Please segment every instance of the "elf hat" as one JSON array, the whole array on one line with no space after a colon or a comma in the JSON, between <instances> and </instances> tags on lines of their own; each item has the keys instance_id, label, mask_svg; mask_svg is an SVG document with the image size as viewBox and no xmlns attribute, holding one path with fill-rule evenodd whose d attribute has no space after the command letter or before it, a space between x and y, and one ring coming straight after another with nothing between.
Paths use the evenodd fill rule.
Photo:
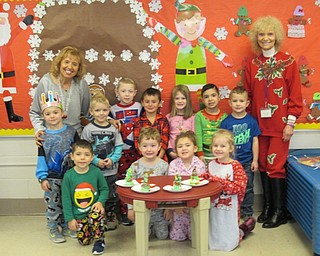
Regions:
<instances>
[{"instance_id":1,"label":"elf hat","mask_svg":"<svg viewBox=\"0 0 320 256\"><path fill-rule=\"evenodd\" d=\"M42 93L41 96L41 107L42 113L46 108L53 107L57 107L63 110L63 107L61 102L60 101L59 94L58 96L57 92L54 98L53 91L48 91L47 96L48 96L47 98L45 93Z\"/></svg>"},{"instance_id":2,"label":"elf hat","mask_svg":"<svg viewBox=\"0 0 320 256\"><path fill-rule=\"evenodd\" d=\"M7 3L0 3L0 17L6 17L6 18L8 17L8 13L5 11L8 11L10 9L10 5Z\"/></svg>"},{"instance_id":3,"label":"elf hat","mask_svg":"<svg viewBox=\"0 0 320 256\"><path fill-rule=\"evenodd\" d=\"M296 7L293 14L295 16L304 16L304 12L302 6L299 5L297 6Z\"/></svg>"},{"instance_id":4,"label":"elf hat","mask_svg":"<svg viewBox=\"0 0 320 256\"><path fill-rule=\"evenodd\" d=\"M176 9L177 7L178 12L182 12L191 11L201 12L200 8L195 5L191 4L182 4L186 1L184 0L176 0L175 5Z\"/></svg>"},{"instance_id":5,"label":"elf hat","mask_svg":"<svg viewBox=\"0 0 320 256\"><path fill-rule=\"evenodd\" d=\"M248 12L245 6L241 6L239 9L238 14L238 16L247 16L248 14Z\"/></svg>"}]
</instances>

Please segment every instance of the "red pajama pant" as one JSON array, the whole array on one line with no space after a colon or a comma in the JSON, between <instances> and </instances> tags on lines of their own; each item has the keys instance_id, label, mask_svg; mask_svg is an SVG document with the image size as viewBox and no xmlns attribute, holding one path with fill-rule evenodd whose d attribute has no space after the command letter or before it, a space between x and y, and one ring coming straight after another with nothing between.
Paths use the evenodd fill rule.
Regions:
<instances>
[{"instance_id":1,"label":"red pajama pant","mask_svg":"<svg viewBox=\"0 0 320 256\"><path fill-rule=\"evenodd\" d=\"M285 167L288 155L289 149L289 141L283 142L282 138L278 137L263 136L259 136L259 168L261 172L267 172L270 178L279 178L283 179L286 178L286 171Z\"/></svg>"}]
</instances>

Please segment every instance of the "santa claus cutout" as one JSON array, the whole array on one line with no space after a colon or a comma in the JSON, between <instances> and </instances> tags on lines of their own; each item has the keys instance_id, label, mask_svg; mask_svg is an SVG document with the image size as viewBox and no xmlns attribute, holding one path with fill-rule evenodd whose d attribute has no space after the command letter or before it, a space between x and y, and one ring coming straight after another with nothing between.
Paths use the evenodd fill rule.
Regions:
<instances>
[{"instance_id":1,"label":"santa claus cutout","mask_svg":"<svg viewBox=\"0 0 320 256\"><path fill-rule=\"evenodd\" d=\"M27 27L33 23L34 17L31 15L26 16L19 24L19 26L11 31L11 27L9 22L8 15L7 11L10 9L10 5L7 3L0 3L0 95L2 95L6 108L9 123L10 122L19 122L23 121L23 117L16 114L14 112L12 101L13 100L12 95L17 93L14 63L12 53L10 46L20 32L27 29Z\"/></svg>"}]
</instances>

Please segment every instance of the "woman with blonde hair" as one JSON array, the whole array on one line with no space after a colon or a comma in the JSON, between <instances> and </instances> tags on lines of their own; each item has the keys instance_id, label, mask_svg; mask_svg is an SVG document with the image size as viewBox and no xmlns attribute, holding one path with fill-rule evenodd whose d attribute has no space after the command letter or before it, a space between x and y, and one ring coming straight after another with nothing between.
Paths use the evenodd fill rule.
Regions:
<instances>
[{"instance_id":1,"label":"woman with blonde hair","mask_svg":"<svg viewBox=\"0 0 320 256\"><path fill-rule=\"evenodd\" d=\"M250 33L250 39L252 43L252 47L257 56L248 63L245 72L244 87L246 88L250 102L248 111L257 119L261 132L259 139L259 167L264 195L264 207L262 212L258 218L258 222L263 223L263 228L274 228L287 222L287 216L285 203L286 199L286 171L285 166L288 154L289 142L293 134L295 122L303 110L300 78L296 62L293 56L280 51L281 46L283 42L285 34L281 20L271 16L265 16L257 19L253 24Z\"/></svg>"},{"instance_id":2,"label":"woman with blonde hair","mask_svg":"<svg viewBox=\"0 0 320 256\"><path fill-rule=\"evenodd\" d=\"M36 89L31 108L29 113L30 119L35 130L37 144L41 144L41 135L43 135L46 125L41 115L40 97L42 93L47 94L48 91L53 91L53 95L58 96L63 106L64 114L64 118L63 123L73 127L81 134L80 116L88 114L90 101L90 94L88 84L83 78L86 71L83 57L81 53L77 48L70 46L66 46L58 54L53 61L49 72L42 77Z\"/></svg>"}]
</instances>

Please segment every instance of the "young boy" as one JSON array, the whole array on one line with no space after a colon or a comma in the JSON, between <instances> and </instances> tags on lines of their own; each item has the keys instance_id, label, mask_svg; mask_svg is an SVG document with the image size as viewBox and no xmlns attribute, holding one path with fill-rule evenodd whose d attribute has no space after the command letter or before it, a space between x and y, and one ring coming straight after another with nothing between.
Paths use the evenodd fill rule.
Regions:
<instances>
[{"instance_id":1,"label":"young boy","mask_svg":"<svg viewBox=\"0 0 320 256\"><path fill-rule=\"evenodd\" d=\"M118 166L118 162L121 156L123 142L118 129L111 125L107 119L110 111L110 107L109 102L102 93L98 93L92 97L90 104L90 113L93 117L93 121L84 127L81 138L90 142L93 146L94 155L93 163L100 168L106 179L109 189L109 197L105 206L107 222L106 226L108 230L113 230L117 228L118 224L115 214L119 212L119 198L116 190L116 186Z\"/></svg>"},{"instance_id":2,"label":"young boy","mask_svg":"<svg viewBox=\"0 0 320 256\"><path fill-rule=\"evenodd\" d=\"M72 150L71 157L74 162L75 166L68 171L65 176L62 183L62 201L64 210L64 214L70 230L77 231L78 242L82 245L89 245L94 239L95 241L92 251L93 255L103 254L105 245L104 236L104 225L105 219L104 214L105 212L104 205L108 197L109 189L102 173L98 168L90 164L94 156L91 144L85 140L79 140L72 145Z\"/></svg>"},{"instance_id":3,"label":"young boy","mask_svg":"<svg viewBox=\"0 0 320 256\"><path fill-rule=\"evenodd\" d=\"M169 139L169 125L167 119L162 114L158 113L161 103L161 95L160 91L154 88L148 88L143 92L142 97L141 103L144 108L145 112L143 112L139 118L135 118L133 128L135 147L139 148L138 142L140 131L143 127L153 127L157 129L160 135L161 139L159 157L162 158L165 156L165 152L167 148Z\"/></svg>"},{"instance_id":4,"label":"young boy","mask_svg":"<svg viewBox=\"0 0 320 256\"><path fill-rule=\"evenodd\" d=\"M260 134L260 130L256 119L246 112L246 109L249 104L247 91L242 87L236 87L231 92L229 98L229 103L232 109L232 113L227 118L223 120L220 127L232 131L234 135L236 149L235 150L235 159L241 163L245 170L248 180L246 187L246 193L243 202L242 201L240 216L244 221L253 215L253 208L254 192L253 190L254 172L258 170L258 153L259 149L258 142L258 137Z\"/></svg>"},{"instance_id":5,"label":"young boy","mask_svg":"<svg viewBox=\"0 0 320 256\"><path fill-rule=\"evenodd\" d=\"M38 160L36 170L36 176L42 188L45 192L44 197L47 207L46 215L47 221L47 226L50 231L50 239L55 243L66 242L64 236L76 237L76 234L68 229L64 219L61 202L61 185L63 176L67 169L70 169L65 164L70 152L70 147L74 141L78 140L79 138L77 131L73 128L62 124L63 112L62 105L57 95L54 95L52 91L48 91L48 94L42 93L40 99L42 114L47 126L45 133L42 137L44 140L42 144L38 149ZM62 232L58 229L62 227Z\"/></svg>"},{"instance_id":6,"label":"young boy","mask_svg":"<svg viewBox=\"0 0 320 256\"><path fill-rule=\"evenodd\" d=\"M227 114L221 111L218 106L219 100L220 102L219 90L217 86L209 83L203 86L201 90L201 94L203 105L204 103L205 108L197 112L195 116L195 131L197 139L198 153L197 151L198 156L203 162L207 163L214 158L210 148L213 134L218 130L223 119L227 117Z\"/></svg>"},{"instance_id":7,"label":"young boy","mask_svg":"<svg viewBox=\"0 0 320 256\"><path fill-rule=\"evenodd\" d=\"M144 177L144 173L149 173L150 176L154 176L167 175L168 167L168 163L161 159L158 155L158 153L161 147L161 138L159 133L156 128L150 127L146 127L141 129L140 135L138 141L138 147L141 152L142 156L139 160L135 161L130 167L132 171L134 179ZM164 211L161 209L154 209L151 211L149 237L153 232L158 239L166 239L168 235L169 222L165 219L164 215ZM128 205L128 218L134 221L134 213L132 205Z\"/></svg>"},{"instance_id":8,"label":"young boy","mask_svg":"<svg viewBox=\"0 0 320 256\"><path fill-rule=\"evenodd\" d=\"M142 108L140 103L133 100L137 92L137 87L135 83L132 79L128 78L122 78L119 82L115 90L116 95L119 101L120 102L112 106L110 110L112 117L116 119L121 121L121 128L120 132L122 137L123 142L123 146L122 155L119 161L118 174L118 179L124 179L126 174L126 170L130 167L131 164L139 158L139 155L134 145L133 130L133 119L139 117ZM120 208L121 216L118 217L123 225L128 226L134 224L127 217L127 207L125 203L120 202Z\"/></svg>"}]
</instances>

